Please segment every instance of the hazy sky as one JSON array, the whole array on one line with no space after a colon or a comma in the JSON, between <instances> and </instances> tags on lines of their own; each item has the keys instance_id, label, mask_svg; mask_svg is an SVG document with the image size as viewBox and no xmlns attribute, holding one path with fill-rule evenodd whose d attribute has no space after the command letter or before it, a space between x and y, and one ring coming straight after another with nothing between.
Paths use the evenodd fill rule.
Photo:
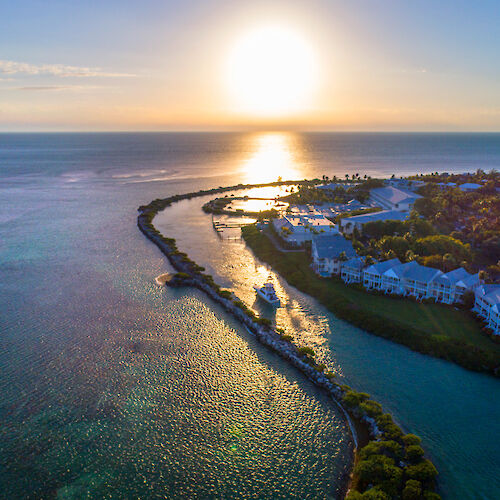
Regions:
<instances>
[{"instance_id":1,"label":"hazy sky","mask_svg":"<svg viewBox=\"0 0 500 500\"><path fill-rule=\"evenodd\" d=\"M346 130L500 130L500 0L422 0L302 0L272 1L204 0L162 1L156 0L46 1L3 0L0 4L0 130L164 130L248 128L280 128ZM268 51L254 41L264 29L271 33ZM289 86L279 79L286 76Z\"/></svg>"}]
</instances>

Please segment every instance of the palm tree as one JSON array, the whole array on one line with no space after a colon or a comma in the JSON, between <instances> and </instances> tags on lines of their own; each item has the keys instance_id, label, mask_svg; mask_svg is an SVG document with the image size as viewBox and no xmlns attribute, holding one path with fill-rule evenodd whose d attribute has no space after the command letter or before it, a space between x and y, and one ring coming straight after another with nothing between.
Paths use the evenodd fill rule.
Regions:
<instances>
[{"instance_id":1,"label":"palm tree","mask_svg":"<svg viewBox=\"0 0 500 500\"><path fill-rule=\"evenodd\" d=\"M348 260L347 256L345 251L343 251L339 254L338 259L339 261L344 262Z\"/></svg>"}]
</instances>

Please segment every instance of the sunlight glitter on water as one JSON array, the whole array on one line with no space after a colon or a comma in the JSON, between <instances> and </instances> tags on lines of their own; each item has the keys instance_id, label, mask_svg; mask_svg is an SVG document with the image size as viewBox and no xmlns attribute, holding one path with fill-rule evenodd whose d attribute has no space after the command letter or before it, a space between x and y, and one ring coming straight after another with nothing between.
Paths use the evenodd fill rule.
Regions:
<instances>
[{"instance_id":1,"label":"sunlight glitter on water","mask_svg":"<svg viewBox=\"0 0 500 500\"><path fill-rule=\"evenodd\" d=\"M251 145L252 149L250 156L243 160L241 167L242 178L242 182L247 183L251 183L275 181L280 177L287 180L291 179L296 180L304 178L305 174L298 158L300 150L299 137L293 133L283 132L278 132L274 133L260 133L253 136Z\"/></svg>"}]
</instances>

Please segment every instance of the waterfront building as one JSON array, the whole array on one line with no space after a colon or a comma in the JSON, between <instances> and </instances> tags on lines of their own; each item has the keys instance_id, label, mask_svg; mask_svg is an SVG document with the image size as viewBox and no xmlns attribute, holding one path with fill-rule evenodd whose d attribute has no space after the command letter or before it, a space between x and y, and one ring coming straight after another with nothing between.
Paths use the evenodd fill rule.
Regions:
<instances>
[{"instance_id":1,"label":"waterfront building","mask_svg":"<svg viewBox=\"0 0 500 500\"><path fill-rule=\"evenodd\" d=\"M344 282L349 283L358 283L362 281L363 270L364 266L364 262L362 258L358 257L354 257L342 263L341 268L341 278Z\"/></svg>"},{"instance_id":2,"label":"waterfront building","mask_svg":"<svg viewBox=\"0 0 500 500\"><path fill-rule=\"evenodd\" d=\"M382 210L382 211L359 215L340 219L338 226L340 231L346 234L352 234L355 228L361 233L363 225L369 222L378 221L395 220L404 221L409 215L409 213L395 210Z\"/></svg>"},{"instance_id":3,"label":"waterfront building","mask_svg":"<svg viewBox=\"0 0 500 500\"><path fill-rule=\"evenodd\" d=\"M278 234L291 244L298 247L303 246L306 241L311 241L314 236L322 236L337 235L340 233L334 223L327 219L321 214L314 213L306 214L302 213L297 215L292 214L288 214L282 217L273 220L273 224Z\"/></svg>"},{"instance_id":4,"label":"waterfront building","mask_svg":"<svg viewBox=\"0 0 500 500\"><path fill-rule=\"evenodd\" d=\"M477 287L475 293L475 302L473 310L486 321L487 325L495 334L500 335L500 285L484 285L484 284Z\"/></svg>"},{"instance_id":5,"label":"waterfront building","mask_svg":"<svg viewBox=\"0 0 500 500\"><path fill-rule=\"evenodd\" d=\"M395 266L402 263L396 258L385 261L373 264L366 268L363 272L363 281L364 287L368 289L381 290L382 288L382 277L385 272Z\"/></svg>"},{"instance_id":6,"label":"waterfront building","mask_svg":"<svg viewBox=\"0 0 500 500\"><path fill-rule=\"evenodd\" d=\"M341 234L326 236L315 236L312 240L311 249L312 263L312 267L315 272L321 276L325 277L329 277L335 274L339 274L343 261L344 254L346 259L354 257L356 253L350 241L345 239Z\"/></svg>"},{"instance_id":7,"label":"waterfront building","mask_svg":"<svg viewBox=\"0 0 500 500\"><path fill-rule=\"evenodd\" d=\"M375 188L370 191L370 201L374 204L388 210L409 211L417 199L422 197L421 196L413 192L393 187L394 186L385 186L387 187Z\"/></svg>"},{"instance_id":8,"label":"waterfront building","mask_svg":"<svg viewBox=\"0 0 500 500\"><path fill-rule=\"evenodd\" d=\"M439 276L443 274L442 271L433 268L422 266L415 261L411 261L406 263L394 266L383 273L382 278L382 289L389 293L414 296L419 299L427 298L430 293L430 283Z\"/></svg>"},{"instance_id":9,"label":"waterfront building","mask_svg":"<svg viewBox=\"0 0 500 500\"><path fill-rule=\"evenodd\" d=\"M481 285L481 281L479 278L479 273L471 274L461 267L452 271L436 277L430 284L430 296L438 302L449 304L460 302L462 301L464 293L469 290L474 292L477 287Z\"/></svg>"}]
</instances>

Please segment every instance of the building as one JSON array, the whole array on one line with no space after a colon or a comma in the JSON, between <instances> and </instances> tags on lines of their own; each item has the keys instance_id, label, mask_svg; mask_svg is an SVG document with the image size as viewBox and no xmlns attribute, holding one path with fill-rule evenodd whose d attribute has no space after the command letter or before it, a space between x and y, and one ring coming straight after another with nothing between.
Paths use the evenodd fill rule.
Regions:
<instances>
[{"instance_id":1,"label":"building","mask_svg":"<svg viewBox=\"0 0 500 500\"><path fill-rule=\"evenodd\" d=\"M473 310L486 321L488 327L492 330L494 334L500 335L500 285L481 285L476 288L475 295L475 304Z\"/></svg>"},{"instance_id":2,"label":"building","mask_svg":"<svg viewBox=\"0 0 500 500\"><path fill-rule=\"evenodd\" d=\"M278 234L291 244L298 247L303 246L306 241L311 241L315 235L323 236L340 234L334 223L327 219L321 214L311 213L313 214L288 214L280 218L273 220L273 224Z\"/></svg>"},{"instance_id":3,"label":"building","mask_svg":"<svg viewBox=\"0 0 500 500\"><path fill-rule=\"evenodd\" d=\"M321 276L325 277L329 277L335 274L339 274L345 253L346 260L357 255L350 241L345 239L341 234L327 236L315 236L312 241L311 247L312 267L315 272Z\"/></svg>"},{"instance_id":4,"label":"building","mask_svg":"<svg viewBox=\"0 0 500 500\"><path fill-rule=\"evenodd\" d=\"M483 187L481 184L473 183L465 183L458 186L460 190L461 190L465 192L471 192Z\"/></svg>"},{"instance_id":5,"label":"building","mask_svg":"<svg viewBox=\"0 0 500 500\"><path fill-rule=\"evenodd\" d=\"M362 281L363 275L362 271L365 266L363 259L359 257L354 257L342 263L341 268L341 278L344 282L349 283L358 283Z\"/></svg>"},{"instance_id":6,"label":"building","mask_svg":"<svg viewBox=\"0 0 500 500\"><path fill-rule=\"evenodd\" d=\"M388 210L409 211L417 199L422 197L421 196L412 192L391 186L385 186L387 187L375 188L370 191L370 202Z\"/></svg>"},{"instance_id":7,"label":"building","mask_svg":"<svg viewBox=\"0 0 500 500\"><path fill-rule=\"evenodd\" d=\"M481 281L479 278L479 273L472 275L462 268L459 268L437 277L432 281L430 289L430 296L435 299L435 301L449 304L461 302L465 292L469 290L474 292L477 287L481 285Z\"/></svg>"},{"instance_id":8,"label":"building","mask_svg":"<svg viewBox=\"0 0 500 500\"><path fill-rule=\"evenodd\" d=\"M371 265L364 270L363 275L363 284L366 289L382 290L382 277L385 272L389 269L397 265L399 265L402 263L396 258L385 261L376 263Z\"/></svg>"},{"instance_id":9,"label":"building","mask_svg":"<svg viewBox=\"0 0 500 500\"><path fill-rule=\"evenodd\" d=\"M339 222L338 226L340 231L346 234L352 234L355 228L362 233L362 226L369 222L377 221L396 220L403 221L409 216L408 212L403 212L395 210L382 210L382 211L364 214L362 214L355 216L342 218Z\"/></svg>"},{"instance_id":10,"label":"building","mask_svg":"<svg viewBox=\"0 0 500 500\"><path fill-rule=\"evenodd\" d=\"M403 189L409 191L415 191L426 184L426 182L422 181L403 178L393 178L385 180L385 184L399 189Z\"/></svg>"},{"instance_id":11,"label":"building","mask_svg":"<svg viewBox=\"0 0 500 500\"><path fill-rule=\"evenodd\" d=\"M382 276L382 289L389 293L404 295L410 295L420 299L427 298L430 293L430 283L437 277L443 274L442 271L433 268L422 266L415 261L411 261L406 263L397 265L386 270Z\"/></svg>"}]
</instances>

